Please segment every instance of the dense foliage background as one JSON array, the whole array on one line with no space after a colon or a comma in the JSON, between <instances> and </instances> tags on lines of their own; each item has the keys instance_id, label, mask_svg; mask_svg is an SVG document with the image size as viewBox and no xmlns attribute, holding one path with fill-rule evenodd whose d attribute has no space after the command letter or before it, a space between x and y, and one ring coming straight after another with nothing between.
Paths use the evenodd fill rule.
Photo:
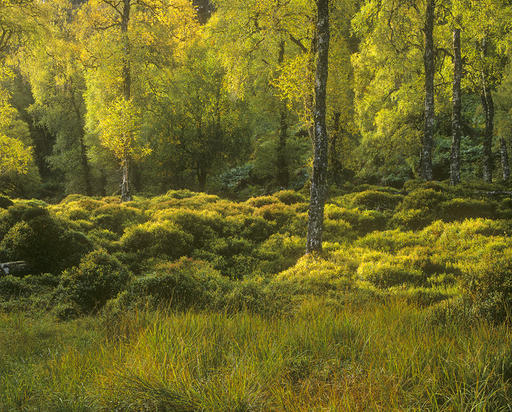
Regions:
<instances>
[{"instance_id":1,"label":"dense foliage background","mask_svg":"<svg viewBox=\"0 0 512 412\"><path fill-rule=\"evenodd\" d=\"M308 184L311 169L313 90L316 43L314 0L216 1L161 0L85 1L53 0L49 2L6 0L0 4L0 43L1 169L2 190L8 195L59 200L69 193L96 195L120 194L122 178L127 180L131 191L149 196L185 188L243 198L288 188L299 189ZM329 172L331 184L341 186L344 182L382 184L401 187L406 180L421 176L420 162L425 120L425 52L424 28L428 2L337 0L331 2L331 34L327 116L330 141ZM488 162L493 180L509 180L508 153L511 133L510 112L510 6L506 0L436 0L433 37L435 107L433 161L433 179L449 179L452 145L452 86L454 79L452 36L455 29L460 32L462 57L460 170L463 182L488 178Z\"/></svg>"}]
</instances>

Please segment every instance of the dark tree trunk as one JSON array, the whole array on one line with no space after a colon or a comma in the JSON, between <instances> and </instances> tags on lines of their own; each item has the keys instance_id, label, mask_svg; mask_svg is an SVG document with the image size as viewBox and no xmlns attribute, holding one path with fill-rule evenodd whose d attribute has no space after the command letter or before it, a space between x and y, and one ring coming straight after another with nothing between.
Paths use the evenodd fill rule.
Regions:
<instances>
[{"instance_id":1,"label":"dark tree trunk","mask_svg":"<svg viewBox=\"0 0 512 412\"><path fill-rule=\"evenodd\" d=\"M80 160L84 175L84 179L86 195L91 196L92 194L92 189L89 163L87 157L87 149L84 140L83 129L80 134L79 140L80 148Z\"/></svg>"},{"instance_id":2,"label":"dark tree trunk","mask_svg":"<svg viewBox=\"0 0 512 412\"><path fill-rule=\"evenodd\" d=\"M122 72L123 86L123 94L125 99L128 100L131 98L131 78L130 55L130 48L128 36L128 27L130 19L131 5L131 0L123 0L123 7L121 23L121 32L123 45L124 49L123 64Z\"/></svg>"},{"instance_id":3,"label":"dark tree trunk","mask_svg":"<svg viewBox=\"0 0 512 412\"><path fill-rule=\"evenodd\" d=\"M342 165L340 160L339 147L339 142L341 139L341 131L340 118L341 114L338 112L334 112L333 132L330 138L330 147L329 151L330 159L330 175L334 183L339 187L342 183L341 179Z\"/></svg>"},{"instance_id":4,"label":"dark tree trunk","mask_svg":"<svg viewBox=\"0 0 512 412\"><path fill-rule=\"evenodd\" d=\"M122 173L121 196L121 201L124 202L131 201L132 197L130 192L129 171L129 159L125 158L122 165Z\"/></svg>"},{"instance_id":5,"label":"dark tree trunk","mask_svg":"<svg viewBox=\"0 0 512 412\"><path fill-rule=\"evenodd\" d=\"M328 72L329 48L330 37L329 16L329 0L317 0L317 21L318 51L315 86L314 141L314 156L313 173L311 185L311 195L309 213L309 220L306 253L318 252L322 252L322 239L324 212L324 207L327 196L328 147L328 138L326 124L326 100Z\"/></svg>"},{"instance_id":6,"label":"dark tree trunk","mask_svg":"<svg viewBox=\"0 0 512 412\"><path fill-rule=\"evenodd\" d=\"M278 185L284 188L287 188L289 184L289 173L286 156L287 138L288 130L286 102L280 102L280 121L279 138L277 148L277 181ZM279 50L278 63L280 67L284 61L285 47L285 42L281 41Z\"/></svg>"},{"instance_id":7,"label":"dark tree trunk","mask_svg":"<svg viewBox=\"0 0 512 412\"><path fill-rule=\"evenodd\" d=\"M434 101L434 77L435 73L434 56L434 41L433 37L435 14L435 0L427 0L425 27L425 46L424 57L425 79L425 126L420 159L421 159L421 177L425 180L432 180L433 176L432 169L432 157L434 133L435 110Z\"/></svg>"},{"instance_id":8,"label":"dark tree trunk","mask_svg":"<svg viewBox=\"0 0 512 412\"><path fill-rule=\"evenodd\" d=\"M124 45L124 51L122 72L123 88L123 94L126 101L130 100L131 96L131 76L130 53L130 46L128 36L128 27L130 19L131 5L131 0L123 0L123 6L121 22L121 29L122 41ZM121 196L121 201L123 202L132 200L130 182L129 175L130 177L130 160L127 155L122 162L122 173Z\"/></svg>"},{"instance_id":9,"label":"dark tree trunk","mask_svg":"<svg viewBox=\"0 0 512 412\"><path fill-rule=\"evenodd\" d=\"M193 0L193 5L196 10L198 19L201 25L202 24L206 24L210 18L215 8L211 0Z\"/></svg>"},{"instance_id":10,"label":"dark tree trunk","mask_svg":"<svg viewBox=\"0 0 512 412\"><path fill-rule=\"evenodd\" d=\"M461 97L462 64L461 50L460 29L457 28L453 30L453 46L454 56L453 60L454 68L453 93L452 102L453 106L452 119L452 142L451 151L450 174L450 181L453 186L461 182L460 171L460 149L462 130Z\"/></svg>"},{"instance_id":11,"label":"dark tree trunk","mask_svg":"<svg viewBox=\"0 0 512 412\"><path fill-rule=\"evenodd\" d=\"M77 104L74 93L72 91L71 100L77 119L80 128L79 133L80 157L80 161L84 175L84 179L85 189L86 195L91 196L92 192L91 177L90 168L87 156L87 148L85 144L85 139L84 122L82 114L80 108L79 104Z\"/></svg>"},{"instance_id":12,"label":"dark tree trunk","mask_svg":"<svg viewBox=\"0 0 512 412\"><path fill-rule=\"evenodd\" d=\"M483 180L488 183L492 183L493 169L492 143L494 131L494 113L495 115L492 93L487 84L485 74L482 74L483 82L483 88L481 98L485 116L485 128L483 142Z\"/></svg>"},{"instance_id":13,"label":"dark tree trunk","mask_svg":"<svg viewBox=\"0 0 512 412\"><path fill-rule=\"evenodd\" d=\"M196 172L198 180L199 190L200 192L204 192L206 188L207 178L207 173L206 169L199 164L197 164Z\"/></svg>"},{"instance_id":14,"label":"dark tree trunk","mask_svg":"<svg viewBox=\"0 0 512 412\"><path fill-rule=\"evenodd\" d=\"M508 151L506 141L502 136L500 139L500 153L502 168L503 179L504 181L508 181L510 177L510 166L509 162Z\"/></svg>"}]
</instances>

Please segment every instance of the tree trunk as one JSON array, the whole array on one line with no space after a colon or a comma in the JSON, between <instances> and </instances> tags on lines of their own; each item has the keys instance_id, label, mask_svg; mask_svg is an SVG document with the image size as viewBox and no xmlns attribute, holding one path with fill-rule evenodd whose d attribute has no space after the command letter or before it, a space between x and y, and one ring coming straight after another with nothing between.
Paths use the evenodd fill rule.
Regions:
<instances>
[{"instance_id":1,"label":"tree trunk","mask_svg":"<svg viewBox=\"0 0 512 412\"><path fill-rule=\"evenodd\" d=\"M90 173L90 169L87 157L87 152L86 154L87 149L85 145L83 129L82 130L79 137L80 151L80 155L81 163L84 175L84 181L85 185L86 195L91 196L92 194L92 189Z\"/></svg>"},{"instance_id":2,"label":"tree trunk","mask_svg":"<svg viewBox=\"0 0 512 412\"><path fill-rule=\"evenodd\" d=\"M327 195L328 144L328 140L326 124L326 100L328 72L329 48L330 37L329 16L329 0L317 0L317 21L318 51L315 86L314 141L314 156L313 173L311 185L311 195L309 213L309 220L306 253L318 252L322 252L322 235L323 229L324 207Z\"/></svg>"},{"instance_id":3,"label":"tree trunk","mask_svg":"<svg viewBox=\"0 0 512 412\"><path fill-rule=\"evenodd\" d=\"M82 114L80 108L75 99L74 93L72 91L71 100L77 119L80 128L79 133L80 157L80 162L83 170L84 176L84 180L86 195L91 196L92 194L92 190L90 168L89 163L87 157L87 148L85 144L85 139L84 122Z\"/></svg>"},{"instance_id":4,"label":"tree trunk","mask_svg":"<svg viewBox=\"0 0 512 412\"><path fill-rule=\"evenodd\" d=\"M425 47L424 56L425 78L425 125L420 160L421 158L421 177L425 180L432 180L433 176L432 167L432 158L434 131L435 110L434 101L434 76L435 72L434 57L434 41L433 37L435 14L435 0L427 0L425 27Z\"/></svg>"},{"instance_id":5,"label":"tree trunk","mask_svg":"<svg viewBox=\"0 0 512 412\"><path fill-rule=\"evenodd\" d=\"M500 139L500 152L502 168L503 179L504 181L508 181L510 177L510 167L508 153L506 141L502 136Z\"/></svg>"},{"instance_id":6,"label":"tree trunk","mask_svg":"<svg viewBox=\"0 0 512 412\"><path fill-rule=\"evenodd\" d=\"M450 174L450 179L451 185L456 185L461 182L460 171L460 149L462 130L461 97L462 63L461 50L460 29L457 28L453 30L453 46L454 56L453 60L454 66L453 94L452 101L453 106L452 119L452 142L451 151Z\"/></svg>"},{"instance_id":7,"label":"tree trunk","mask_svg":"<svg viewBox=\"0 0 512 412\"><path fill-rule=\"evenodd\" d=\"M201 25L202 24L206 24L210 18L215 8L213 4L210 0L193 0L192 2L194 7L196 10L198 19Z\"/></svg>"},{"instance_id":8,"label":"tree trunk","mask_svg":"<svg viewBox=\"0 0 512 412\"><path fill-rule=\"evenodd\" d=\"M130 100L131 96L131 77L130 54L130 48L128 36L128 27L130 19L131 5L131 0L123 0L123 8L121 22L121 31L124 50L122 73L123 89L123 95L125 100ZM128 157L125 157L122 162L122 173L121 196L121 202L130 201L132 200L129 176L129 161Z\"/></svg>"},{"instance_id":9,"label":"tree trunk","mask_svg":"<svg viewBox=\"0 0 512 412\"><path fill-rule=\"evenodd\" d=\"M122 173L121 196L121 202L125 202L133 200L130 192L129 175L129 160L130 159L126 158L123 160L122 169Z\"/></svg>"},{"instance_id":10,"label":"tree trunk","mask_svg":"<svg viewBox=\"0 0 512 412\"><path fill-rule=\"evenodd\" d=\"M283 188L287 188L289 184L289 172L286 157L287 136L288 132L287 113L286 103L284 101L280 103L280 120L279 139L277 149L277 184ZM283 64L285 51L285 42L281 40L278 59L279 68Z\"/></svg>"},{"instance_id":11,"label":"tree trunk","mask_svg":"<svg viewBox=\"0 0 512 412\"><path fill-rule=\"evenodd\" d=\"M123 87L123 94L125 99L128 100L131 98L131 78L130 55L130 48L128 36L128 27L130 19L131 5L131 0L123 0L123 9L121 23L121 31L124 50L122 73Z\"/></svg>"},{"instance_id":12,"label":"tree trunk","mask_svg":"<svg viewBox=\"0 0 512 412\"><path fill-rule=\"evenodd\" d=\"M482 74L483 82L483 88L481 98L485 116L485 128L483 142L483 180L488 183L492 183L493 167L492 144L494 130L494 104L491 90L490 89L487 84L485 74Z\"/></svg>"},{"instance_id":13,"label":"tree trunk","mask_svg":"<svg viewBox=\"0 0 512 412\"><path fill-rule=\"evenodd\" d=\"M329 152L330 158L330 175L334 183L339 187L340 187L342 183L341 178L342 165L340 160L339 149L338 141L341 140L341 131L340 118L341 114L338 112L334 112L333 132L330 141L330 148Z\"/></svg>"},{"instance_id":14,"label":"tree trunk","mask_svg":"<svg viewBox=\"0 0 512 412\"><path fill-rule=\"evenodd\" d=\"M204 192L206 188L207 178L207 173L205 169L199 167L197 171L198 182L199 186L199 190L200 192Z\"/></svg>"}]
</instances>

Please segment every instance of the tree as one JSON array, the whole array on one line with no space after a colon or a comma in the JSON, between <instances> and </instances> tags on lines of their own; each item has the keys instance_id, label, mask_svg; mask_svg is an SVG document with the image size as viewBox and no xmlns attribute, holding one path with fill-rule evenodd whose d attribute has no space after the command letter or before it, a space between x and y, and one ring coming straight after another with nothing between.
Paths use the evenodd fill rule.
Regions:
<instances>
[{"instance_id":1,"label":"tree","mask_svg":"<svg viewBox=\"0 0 512 412\"><path fill-rule=\"evenodd\" d=\"M140 144L140 130L141 120L140 113L131 100L127 100L121 97L106 108L99 121L98 129L100 138L102 145L111 151L119 162L122 170L121 201L131 201L131 196L129 180L129 165L132 160L136 160L142 158L150 153L150 149Z\"/></svg>"},{"instance_id":2,"label":"tree","mask_svg":"<svg viewBox=\"0 0 512 412\"><path fill-rule=\"evenodd\" d=\"M452 114L452 137L450 169L450 183L455 186L461 182L460 169L460 149L462 130L462 116L461 85L463 72L461 50L461 31L459 27L454 27L453 31L453 94L452 101L453 105Z\"/></svg>"},{"instance_id":3,"label":"tree","mask_svg":"<svg viewBox=\"0 0 512 412\"><path fill-rule=\"evenodd\" d=\"M12 173L26 174L28 171L28 167L32 159L32 152L30 147L26 147L19 139L12 138L0 133L0 176Z\"/></svg>"},{"instance_id":4,"label":"tree","mask_svg":"<svg viewBox=\"0 0 512 412\"><path fill-rule=\"evenodd\" d=\"M306 249L307 253L318 252L322 252L322 235L323 229L324 207L327 196L328 140L326 121L326 99L328 74L330 30L329 17L329 0L317 0L317 35L318 39L317 48L318 54L315 87L315 101L314 124L315 135L314 142L314 157L313 172L311 186L311 195L309 213L309 219L307 241Z\"/></svg>"},{"instance_id":5,"label":"tree","mask_svg":"<svg viewBox=\"0 0 512 412\"><path fill-rule=\"evenodd\" d=\"M147 104L152 95L158 94L159 90L150 87L162 84L161 80L175 64L180 54L184 54L183 45L194 39L198 24L192 4L187 0L125 0L114 2L103 0L92 0L83 6L79 13L79 28L83 55L87 69L86 77L87 91L86 95L87 117L87 128L90 134L98 134L102 143L124 139L126 143L138 144L128 151L125 147L116 153L138 153L140 147L138 143L143 136L133 131L129 133L120 133L117 139L105 139L100 124L105 113L104 107L119 107L120 102L124 101L123 105L127 105L141 113L140 124L137 129L144 130L145 113L140 108L148 109ZM131 190L130 186L131 166L135 159L126 158L122 160L121 195L122 199L129 199Z\"/></svg>"},{"instance_id":6,"label":"tree","mask_svg":"<svg viewBox=\"0 0 512 412\"><path fill-rule=\"evenodd\" d=\"M426 8L424 32L425 36L424 59L425 87L425 128L422 143L422 147L420 159L421 166L420 166L422 178L426 180L432 180L433 176L432 167L432 153L434 141L435 116L434 89L435 64L434 55L434 35L435 13L435 0L426 0Z\"/></svg>"}]
</instances>

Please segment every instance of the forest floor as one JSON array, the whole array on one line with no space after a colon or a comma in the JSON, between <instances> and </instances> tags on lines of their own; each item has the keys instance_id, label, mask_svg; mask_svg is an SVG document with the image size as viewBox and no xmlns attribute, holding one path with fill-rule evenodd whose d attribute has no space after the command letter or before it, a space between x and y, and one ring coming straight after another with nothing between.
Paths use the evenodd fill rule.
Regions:
<instances>
[{"instance_id":1,"label":"forest floor","mask_svg":"<svg viewBox=\"0 0 512 412\"><path fill-rule=\"evenodd\" d=\"M508 309L512 300L510 282L512 270L512 200L505 196L489 198L488 193L502 188L466 186L452 189L442 184L411 183L404 191L366 186L333 194L326 208L325 249L321 255L303 257L308 204L302 194L288 191L235 203L212 195L181 191L121 204L114 198L92 198L72 195L56 206L37 201L15 200L0 211L0 258L26 260L38 272L26 277L0 276L0 411L358 411L379 410L506 411L512 409L512 336ZM44 274L40 264L48 256L54 262L53 272Z\"/></svg>"}]
</instances>

